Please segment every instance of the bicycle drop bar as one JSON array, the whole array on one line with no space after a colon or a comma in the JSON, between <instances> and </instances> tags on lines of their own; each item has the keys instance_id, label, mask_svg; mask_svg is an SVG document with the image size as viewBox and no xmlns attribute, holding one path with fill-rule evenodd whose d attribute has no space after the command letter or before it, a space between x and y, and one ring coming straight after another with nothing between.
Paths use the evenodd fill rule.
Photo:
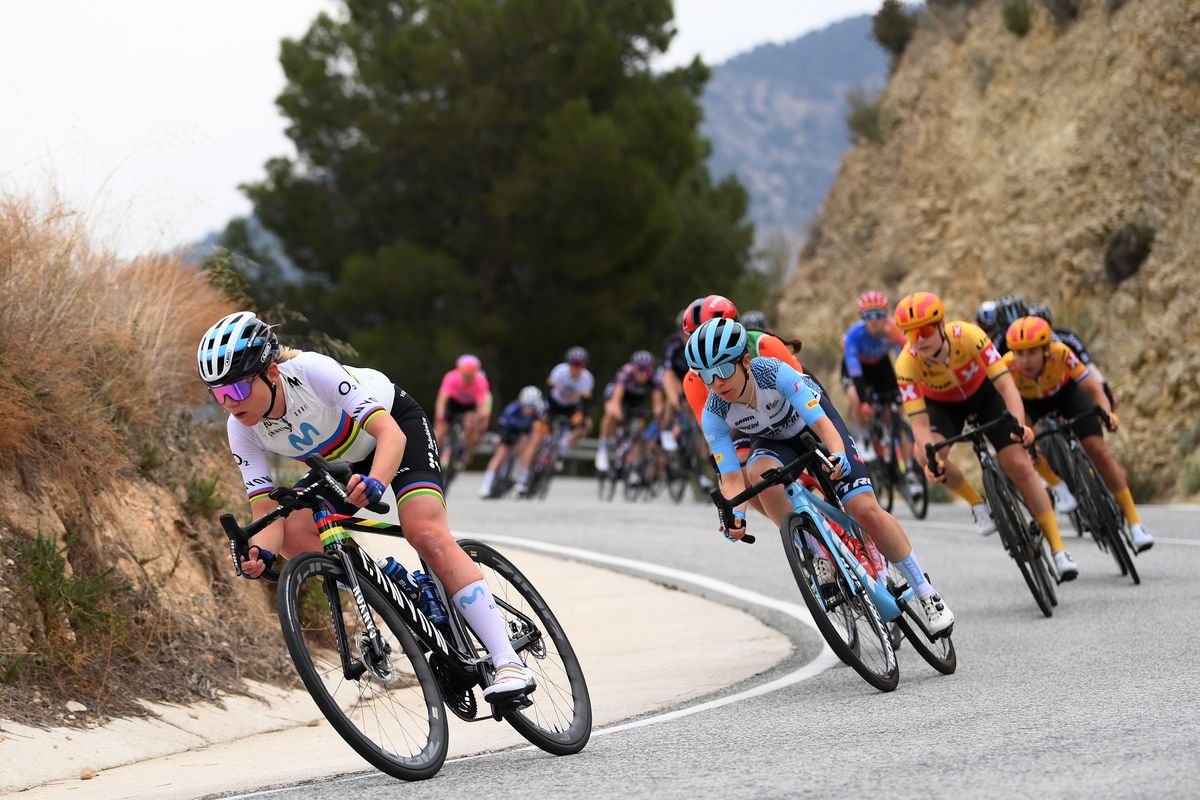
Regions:
<instances>
[{"instance_id":1,"label":"bicycle drop bar","mask_svg":"<svg viewBox=\"0 0 1200 800\"><path fill-rule=\"evenodd\" d=\"M805 433L801 437L811 449L785 466L770 469L763 473L762 479L732 498L725 499L719 486L710 493L710 497L718 509L722 524L728 529L732 528L734 519L733 514L734 507L747 501L773 485L784 485L794 482L805 468L813 462L820 461L827 467L832 468L827 451L811 434ZM750 534L745 534L740 540L752 545L756 539Z\"/></svg>"},{"instance_id":2,"label":"bicycle drop bar","mask_svg":"<svg viewBox=\"0 0 1200 800\"><path fill-rule=\"evenodd\" d=\"M314 454L304 459L314 480L311 484L298 491L292 488L280 487L271 492L269 497L280 504L276 509L243 527L238 525L234 516L228 513L222 514L219 520L229 540L230 550L237 576L244 577L241 560L249 557L249 539L279 519L287 517L294 511L301 508L318 509L325 503L320 493L322 489L330 490L344 502L348 502L349 491L344 484L353 473L352 465L344 461L328 462L319 455ZM388 503L378 502L365 507L370 511L380 514L386 513L391 509ZM267 569L260 577L273 581L278 581L279 573Z\"/></svg>"},{"instance_id":3,"label":"bicycle drop bar","mask_svg":"<svg viewBox=\"0 0 1200 800\"><path fill-rule=\"evenodd\" d=\"M999 417L982 425L975 426L961 434L945 439L937 444L929 443L925 445L926 456L930 471L937 477L944 471L938 468L937 451L963 441L976 439L989 429L1005 424L1015 429L1019 427L1015 418L1007 409Z\"/></svg>"}]
</instances>

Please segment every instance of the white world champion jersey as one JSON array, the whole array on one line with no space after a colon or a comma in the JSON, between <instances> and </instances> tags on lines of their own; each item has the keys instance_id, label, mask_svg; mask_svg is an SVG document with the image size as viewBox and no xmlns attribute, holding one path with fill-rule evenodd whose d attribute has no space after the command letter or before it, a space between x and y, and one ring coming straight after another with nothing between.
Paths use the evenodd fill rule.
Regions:
<instances>
[{"instance_id":1,"label":"white world champion jersey","mask_svg":"<svg viewBox=\"0 0 1200 800\"><path fill-rule=\"evenodd\" d=\"M243 476L248 496L252 501L266 495L274 488L266 454L271 451L299 461L315 453L327 459L361 460L375 450L376 440L364 428L375 415L390 413L397 390L389 378L376 370L343 366L333 359L318 353L305 352L277 365L280 373L276 391L282 394L284 414L280 419L265 419L248 428L231 416L227 422L227 433L231 450Z\"/></svg>"}]
</instances>

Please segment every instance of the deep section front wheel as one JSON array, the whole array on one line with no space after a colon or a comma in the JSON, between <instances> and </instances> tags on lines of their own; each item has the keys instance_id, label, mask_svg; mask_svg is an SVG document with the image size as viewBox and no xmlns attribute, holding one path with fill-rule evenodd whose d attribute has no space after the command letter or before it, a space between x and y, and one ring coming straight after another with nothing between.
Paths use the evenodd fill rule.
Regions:
<instances>
[{"instance_id":1,"label":"deep section front wheel","mask_svg":"<svg viewBox=\"0 0 1200 800\"><path fill-rule=\"evenodd\" d=\"M361 592L384 643L382 651L374 646L346 583L341 562L323 553L304 553L288 561L278 584L277 597L283 637L303 683L330 724L354 750L379 770L404 781L431 778L441 767L447 754L448 732L441 691L415 639L391 604L367 580L360 581Z\"/></svg>"},{"instance_id":2,"label":"deep section front wheel","mask_svg":"<svg viewBox=\"0 0 1200 800\"><path fill-rule=\"evenodd\" d=\"M831 560L833 581L820 581L815 563L818 553L825 555L813 542L820 542L821 536L813 520L806 515L794 512L785 517L780 529L785 551L799 590L819 630L835 654L870 684L881 691L893 691L898 684L899 674L898 664L890 638L877 609L852 571L848 580Z\"/></svg>"}]
</instances>

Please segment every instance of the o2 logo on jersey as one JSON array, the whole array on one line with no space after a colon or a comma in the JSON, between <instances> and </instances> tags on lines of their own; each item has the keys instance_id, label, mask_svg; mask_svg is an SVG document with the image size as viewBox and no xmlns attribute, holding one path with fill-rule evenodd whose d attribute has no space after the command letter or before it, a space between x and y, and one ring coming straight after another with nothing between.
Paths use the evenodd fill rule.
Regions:
<instances>
[{"instance_id":1,"label":"o2 logo on jersey","mask_svg":"<svg viewBox=\"0 0 1200 800\"><path fill-rule=\"evenodd\" d=\"M288 443L296 450L302 452L307 448L311 448L315 442L313 437L319 435L319 431L314 426L307 422L300 424L300 434L294 433L288 436Z\"/></svg>"}]
</instances>

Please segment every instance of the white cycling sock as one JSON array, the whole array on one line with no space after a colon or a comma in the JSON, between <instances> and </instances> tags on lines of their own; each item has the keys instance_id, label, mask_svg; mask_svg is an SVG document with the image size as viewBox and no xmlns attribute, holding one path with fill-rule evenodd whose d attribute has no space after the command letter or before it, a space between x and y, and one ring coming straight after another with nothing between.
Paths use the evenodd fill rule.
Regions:
<instances>
[{"instance_id":1,"label":"white cycling sock","mask_svg":"<svg viewBox=\"0 0 1200 800\"><path fill-rule=\"evenodd\" d=\"M504 623L486 581L482 579L464 587L454 594L452 602L490 654L494 667L509 663L521 663L519 658L512 647L506 631Z\"/></svg>"}]
</instances>

